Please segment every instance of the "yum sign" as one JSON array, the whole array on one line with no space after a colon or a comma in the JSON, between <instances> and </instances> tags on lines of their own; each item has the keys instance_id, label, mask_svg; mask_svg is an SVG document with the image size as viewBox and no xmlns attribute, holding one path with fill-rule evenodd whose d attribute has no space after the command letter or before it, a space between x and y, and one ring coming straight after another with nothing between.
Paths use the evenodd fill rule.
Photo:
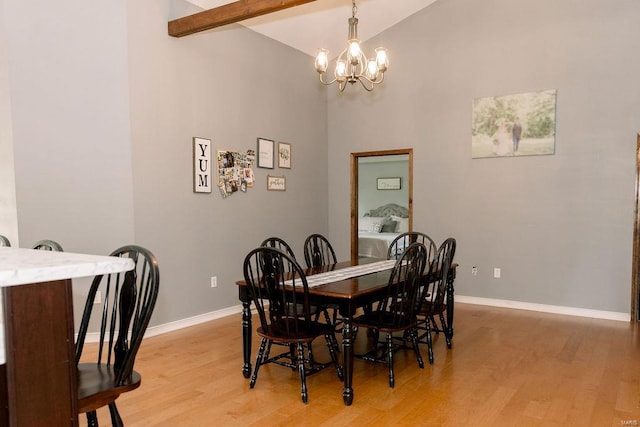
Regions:
<instances>
[{"instance_id":1,"label":"yum sign","mask_svg":"<svg viewBox=\"0 0 640 427\"><path fill-rule=\"evenodd\" d=\"M194 163L194 192L199 193L211 193L211 140L197 137L193 137Z\"/></svg>"}]
</instances>

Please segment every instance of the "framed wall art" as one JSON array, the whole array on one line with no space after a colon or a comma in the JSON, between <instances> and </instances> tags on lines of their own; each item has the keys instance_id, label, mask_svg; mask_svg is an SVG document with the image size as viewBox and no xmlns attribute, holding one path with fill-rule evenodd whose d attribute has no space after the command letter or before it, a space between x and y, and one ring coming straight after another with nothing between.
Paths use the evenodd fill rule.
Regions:
<instances>
[{"instance_id":1,"label":"framed wall art","mask_svg":"<svg viewBox=\"0 0 640 427\"><path fill-rule=\"evenodd\" d=\"M280 168L291 169L291 146L289 143L279 142L278 145L278 167Z\"/></svg>"},{"instance_id":2,"label":"framed wall art","mask_svg":"<svg viewBox=\"0 0 640 427\"><path fill-rule=\"evenodd\" d=\"M197 193L211 193L211 140L205 138L195 137L193 139L193 158L194 164L193 191Z\"/></svg>"},{"instance_id":3,"label":"framed wall art","mask_svg":"<svg viewBox=\"0 0 640 427\"><path fill-rule=\"evenodd\" d=\"M274 191L285 191L286 189L286 178L283 176L273 176L269 175L268 177L267 175L267 190Z\"/></svg>"},{"instance_id":4,"label":"framed wall art","mask_svg":"<svg viewBox=\"0 0 640 427\"><path fill-rule=\"evenodd\" d=\"M387 178L377 178L377 190L401 190L401 177L389 177Z\"/></svg>"},{"instance_id":5,"label":"framed wall art","mask_svg":"<svg viewBox=\"0 0 640 427\"><path fill-rule=\"evenodd\" d=\"M257 166L262 168L274 169L274 141L269 139L257 138Z\"/></svg>"},{"instance_id":6,"label":"framed wall art","mask_svg":"<svg viewBox=\"0 0 640 427\"><path fill-rule=\"evenodd\" d=\"M548 155L555 153L556 103L557 91L552 89L542 91L481 98L474 99L472 103L472 125L471 154L473 159L484 158Z\"/></svg>"}]
</instances>

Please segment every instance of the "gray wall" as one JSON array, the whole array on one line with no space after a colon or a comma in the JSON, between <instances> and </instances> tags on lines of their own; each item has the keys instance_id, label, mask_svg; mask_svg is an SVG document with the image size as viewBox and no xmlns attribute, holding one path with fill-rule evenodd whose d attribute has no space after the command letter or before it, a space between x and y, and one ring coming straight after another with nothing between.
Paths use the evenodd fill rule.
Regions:
<instances>
[{"instance_id":1,"label":"gray wall","mask_svg":"<svg viewBox=\"0 0 640 427\"><path fill-rule=\"evenodd\" d=\"M14 246L18 245L18 232L15 187L15 170L14 163L12 122L9 79L8 58L4 20L3 3L0 1L0 95L0 140L0 233L9 239Z\"/></svg>"},{"instance_id":2,"label":"gray wall","mask_svg":"<svg viewBox=\"0 0 640 427\"><path fill-rule=\"evenodd\" d=\"M327 233L326 101L307 56L237 25L177 40L167 35L167 23L172 15L189 9L187 4L168 1L111 1L84 7L71 0L47 4L5 0L4 5L14 136L18 220L22 247L44 237L58 240L67 251L106 254L123 244L136 243L150 248L158 257L161 269L161 292L152 323L158 325L238 305L235 281L240 278L243 255L271 234L287 239L298 252L307 234L315 232ZM213 194L195 194L192 190L192 139L195 135L212 139L212 149L255 150L257 136L292 144L292 170L256 169L257 183L248 192L223 199L214 188ZM287 192L266 191L267 172L287 176ZM88 279L74 280L76 319L84 302ZM210 288L210 276L218 276L218 288Z\"/></svg>"},{"instance_id":3,"label":"gray wall","mask_svg":"<svg viewBox=\"0 0 640 427\"><path fill-rule=\"evenodd\" d=\"M414 225L440 241L451 235L458 239L458 294L621 312L629 309L636 134L640 126L640 59L632 53L640 51L640 4L635 0L519 0L441 0L386 31L368 46L385 45L392 55L387 81L370 95L351 87L338 97L334 88L319 87L310 57L236 25L179 39L166 36L166 21L189 8L181 2L166 0L107 1L85 5L69 0L52 3L3 0L7 55L0 55L0 70L8 68L20 239L24 247L43 237L59 240L68 251L104 254L131 241L147 246L159 256L163 287L153 322L155 326L236 305L236 286L244 254L268 235L282 235L299 253L305 235L314 232L328 233L341 259L349 256L349 153L408 147L414 148ZM558 89L556 154L552 156L470 160L471 99L478 97L540 90ZM257 187L223 200L218 194L193 194L191 138L197 136L211 138L213 149L244 150L255 147L257 136L292 143L293 169L271 171L288 177L286 192L266 192L266 169L257 169ZM79 306L85 284L74 280ZM502 267L502 279L491 278L492 267ZM208 287L211 275L218 276L218 289ZM470 276L471 265L479 266L479 276Z\"/></svg>"},{"instance_id":4,"label":"gray wall","mask_svg":"<svg viewBox=\"0 0 640 427\"><path fill-rule=\"evenodd\" d=\"M329 99L329 163L337 168L329 176L330 235L344 255L348 249L349 222L348 161L349 152L407 147L414 148L414 228L432 235L438 243L450 235L458 240L456 260L460 265L456 291L463 295L628 313L630 302L636 136L640 126L640 57L632 53L640 51L640 2L633 0L562 0L440 0L385 32L367 46L383 45L389 49L391 63L386 82L369 97L354 87L337 97L334 90ZM543 89L558 89L556 154L552 156L471 160L470 147L471 100L478 97L537 91ZM502 268L502 279L493 279L493 266ZM472 265L479 266L478 276L471 276Z\"/></svg>"},{"instance_id":5,"label":"gray wall","mask_svg":"<svg viewBox=\"0 0 640 427\"><path fill-rule=\"evenodd\" d=\"M171 13L168 1L128 1L129 52L136 239L153 248L160 261L162 280L161 296L154 317L157 322L181 319L238 304L236 281L242 277L242 262L245 255L267 237L280 236L291 244L296 253L301 254L304 238L314 232L327 233L327 188L326 101L323 90L315 85L316 78L308 56L237 25L177 39L167 36L167 22ZM225 149L245 152L256 147L258 137L291 143L292 169L255 169L257 180L254 187L223 199L215 186L212 194L193 194L192 139L195 135L212 139L212 150ZM285 175L288 188L283 192L266 190L266 174ZM210 276L217 276L218 288L210 289Z\"/></svg>"},{"instance_id":6,"label":"gray wall","mask_svg":"<svg viewBox=\"0 0 640 427\"><path fill-rule=\"evenodd\" d=\"M125 0L83 4L72 0L62 0L58 2L26 2L18 0L3 0L8 52L15 159L15 175L20 246L28 247L40 239L55 239L69 252L106 254L120 246L134 241L132 175L128 88ZM81 308L89 279L74 280L74 289L77 293L76 308Z\"/></svg>"}]
</instances>

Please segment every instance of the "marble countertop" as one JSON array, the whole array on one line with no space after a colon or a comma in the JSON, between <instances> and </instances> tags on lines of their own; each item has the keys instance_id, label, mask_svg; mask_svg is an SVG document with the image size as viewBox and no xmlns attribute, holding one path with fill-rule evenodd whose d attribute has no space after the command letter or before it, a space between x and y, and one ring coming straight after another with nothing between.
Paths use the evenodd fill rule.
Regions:
<instances>
[{"instance_id":1,"label":"marble countertop","mask_svg":"<svg viewBox=\"0 0 640 427\"><path fill-rule=\"evenodd\" d=\"M99 275L132 270L134 266L133 259L125 258L40 250L4 247L0 247L0 288L5 287L67 279ZM0 299L0 364L4 364L6 360L4 333L4 324L3 303Z\"/></svg>"},{"instance_id":2,"label":"marble countertop","mask_svg":"<svg viewBox=\"0 0 640 427\"><path fill-rule=\"evenodd\" d=\"M85 277L131 270L134 266L133 260L128 258L71 253L6 247L0 247L0 287L19 285L80 277Z\"/></svg>"}]
</instances>

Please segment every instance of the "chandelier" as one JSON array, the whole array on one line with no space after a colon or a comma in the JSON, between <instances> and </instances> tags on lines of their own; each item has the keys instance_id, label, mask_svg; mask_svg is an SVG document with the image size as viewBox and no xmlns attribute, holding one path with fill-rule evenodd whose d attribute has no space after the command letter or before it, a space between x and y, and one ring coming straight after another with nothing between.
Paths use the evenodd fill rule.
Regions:
<instances>
[{"instance_id":1,"label":"chandelier","mask_svg":"<svg viewBox=\"0 0 640 427\"><path fill-rule=\"evenodd\" d=\"M328 67L329 58L328 57L329 51L325 49L319 49L318 53L315 60L315 67L319 75L320 82L325 85L329 85L337 82L340 93L345 90L347 83L353 84L359 81L367 91L372 91L375 85L382 83L384 79L384 74L388 67L388 59L386 49L380 47L375 50L375 58L367 59L360 46L360 41L357 34L357 28L358 20L355 16L357 11L355 0L352 0L352 17L348 19L349 24L348 41L347 47L341 53L337 60L334 72L334 79L330 81L326 81L324 77Z\"/></svg>"}]
</instances>

